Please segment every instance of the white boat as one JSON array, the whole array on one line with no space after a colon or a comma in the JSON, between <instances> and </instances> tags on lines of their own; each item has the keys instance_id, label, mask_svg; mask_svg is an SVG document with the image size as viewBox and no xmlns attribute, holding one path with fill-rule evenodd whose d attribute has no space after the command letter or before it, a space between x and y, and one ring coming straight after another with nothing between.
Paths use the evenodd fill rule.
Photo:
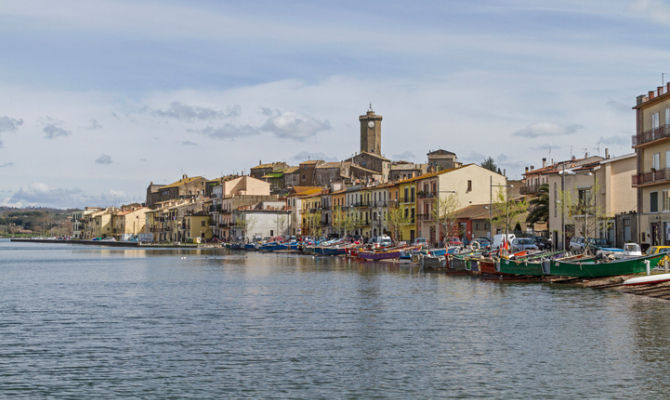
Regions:
<instances>
[{"instance_id":1,"label":"white boat","mask_svg":"<svg viewBox=\"0 0 670 400\"><path fill-rule=\"evenodd\" d=\"M629 286L660 283L663 282L670 281L670 273L661 274L645 276L628 279L623 282L623 285Z\"/></svg>"}]
</instances>

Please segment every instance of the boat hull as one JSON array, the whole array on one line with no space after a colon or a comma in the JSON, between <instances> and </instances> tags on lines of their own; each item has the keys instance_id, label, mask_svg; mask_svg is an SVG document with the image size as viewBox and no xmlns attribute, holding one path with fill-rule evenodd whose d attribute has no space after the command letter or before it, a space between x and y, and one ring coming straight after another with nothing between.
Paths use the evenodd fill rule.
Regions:
<instances>
[{"instance_id":1,"label":"boat hull","mask_svg":"<svg viewBox=\"0 0 670 400\"><path fill-rule=\"evenodd\" d=\"M554 261L551 267L551 275L576 277L581 278L593 278L641 273L646 271L646 266L645 261L649 260L650 268L654 268L665 255L663 254L657 254L653 255L626 259L622 259L606 263L597 263L593 260L577 261L572 262L568 261Z\"/></svg>"}]
</instances>

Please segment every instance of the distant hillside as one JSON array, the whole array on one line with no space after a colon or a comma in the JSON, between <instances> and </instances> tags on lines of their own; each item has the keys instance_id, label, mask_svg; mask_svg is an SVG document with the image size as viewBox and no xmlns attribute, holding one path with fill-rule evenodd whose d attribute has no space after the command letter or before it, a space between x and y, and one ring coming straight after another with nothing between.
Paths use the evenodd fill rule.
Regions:
<instances>
[{"instance_id":1,"label":"distant hillside","mask_svg":"<svg viewBox=\"0 0 670 400\"><path fill-rule=\"evenodd\" d=\"M71 214L77 210L71 209L65 210L61 209L43 208L22 208L0 207L0 237L17 236L65 236L70 235L72 229Z\"/></svg>"}]
</instances>

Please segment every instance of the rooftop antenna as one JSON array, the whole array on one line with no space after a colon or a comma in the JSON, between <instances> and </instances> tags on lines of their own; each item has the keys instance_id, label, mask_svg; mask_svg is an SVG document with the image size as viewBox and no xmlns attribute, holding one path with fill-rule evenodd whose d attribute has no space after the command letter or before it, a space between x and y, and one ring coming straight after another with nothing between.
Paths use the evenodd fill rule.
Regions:
<instances>
[{"instance_id":1,"label":"rooftop antenna","mask_svg":"<svg viewBox=\"0 0 670 400\"><path fill-rule=\"evenodd\" d=\"M662 72L661 74L662 80L662 85L660 86L664 86L665 85L664 78L665 73Z\"/></svg>"},{"instance_id":2,"label":"rooftop antenna","mask_svg":"<svg viewBox=\"0 0 670 400\"><path fill-rule=\"evenodd\" d=\"M373 110L371 102L369 102L369 107L368 111L373 112Z\"/></svg>"}]
</instances>

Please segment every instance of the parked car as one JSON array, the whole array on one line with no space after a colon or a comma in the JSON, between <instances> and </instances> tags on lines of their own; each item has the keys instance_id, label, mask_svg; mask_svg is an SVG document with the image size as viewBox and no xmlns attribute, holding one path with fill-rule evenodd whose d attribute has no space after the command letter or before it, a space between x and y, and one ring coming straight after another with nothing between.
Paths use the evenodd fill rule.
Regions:
<instances>
[{"instance_id":1,"label":"parked car","mask_svg":"<svg viewBox=\"0 0 670 400\"><path fill-rule=\"evenodd\" d=\"M532 239L534 240L535 244L538 248L538 249L543 250L551 249L551 242L550 240L540 236L534 236Z\"/></svg>"},{"instance_id":2,"label":"parked car","mask_svg":"<svg viewBox=\"0 0 670 400\"><path fill-rule=\"evenodd\" d=\"M427 246L428 244L426 239L422 237L418 237L420 238L416 238L412 243L412 245L417 246L415 245Z\"/></svg>"},{"instance_id":3,"label":"parked car","mask_svg":"<svg viewBox=\"0 0 670 400\"><path fill-rule=\"evenodd\" d=\"M516 238L513 239L511 248L513 252L532 250L539 250L533 238Z\"/></svg>"},{"instance_id":4,"label":"parked car","mask_svg":"<svg viewBox=\"0 0 670 400\"><path fill-rule=\"evenodd\" d=\"M477 237L479 238L475 238L474 241L478 242L480 246L480 248L490 248L491 244L491 241L486 237Z\"/></svg>"},{"instance_id":5,"label":"parked car","mask_svg":"<svg viewBox=\"0 0 670 400\"><path fill-rule=\"evenodd\" d=\"M584 250L585 246L585 239L582 237L573 237L570 241L569 246L569 250L575 252L581 252Z\"/></svg>"},{"instance_id":6,"label":"parked car","mask_svg":"<svg viewBox=\"0 0 670 400\"><path fill-rule=\"evenodd\" d=\"M383 236L378 236L374 238L373 238L372 242L373 246L377 248L380 247L388 247L392 246L392 241L390 237L386 235L381 235Z\"/></svg>"},{"instance_id":7,"label":"parked car","mask_svg":"<svg viewBox=\"0 0 670 400\"><path fill-rule=\"evenodd\" d=\"M463 242L457 237L450 237L447 242L448 246L462 246L463 244Z\"/></svg>"},{"instance_id":8,"label":"parked car","mask_svg":"<svg viewBox=\"0 0 670 400\"><path fill-rule=\"evenodd\" d=\"M494 236L493 242L491 248L492 250L496 250L500 248L504 241L507 241L508 244L512 244L510 243L517 237L513 234L498 234Z\"/></svg>"},{"instance_id":9,"label":"parked car","mask_svg":"<svg viewBox=\"0 0 670 400\"><path fill-rule=\"evenodd\" d=\"M590 238L585 241L587 245L588 246L596 251L600 249L610 247L606 239L602 238Z\"/></svg>"}]
</instances>

